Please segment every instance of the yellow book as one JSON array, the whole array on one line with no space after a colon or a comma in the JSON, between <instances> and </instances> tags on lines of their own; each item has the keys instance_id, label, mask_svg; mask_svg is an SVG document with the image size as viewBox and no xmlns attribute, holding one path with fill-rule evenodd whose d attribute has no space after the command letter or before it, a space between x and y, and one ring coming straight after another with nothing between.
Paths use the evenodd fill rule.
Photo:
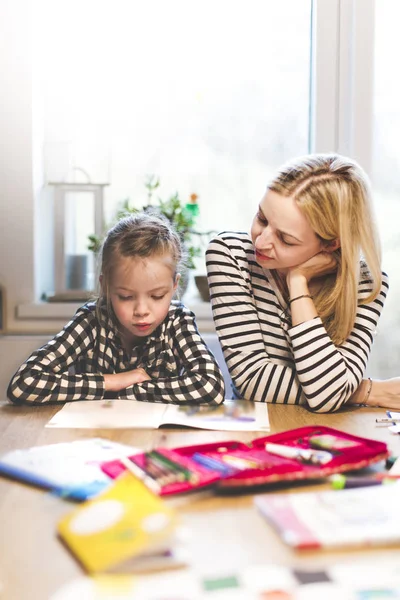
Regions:
<instances>
[{"instance_id":1,"label":"yellow book","mask_svg":"<svg viewBox=\"0 0 400 600\"><path fill-rule=\"evenodd\" d=\"M174 534L177 524L175 512L169 508L161 498L153 493L135 476L128 472L119 477L112 486L95 498L82 504L58 523L58 534L89 573L104 571L128 571L132 572L153 569L182 566L180 558L173 552Z\"/></svg>"}]
</instances>

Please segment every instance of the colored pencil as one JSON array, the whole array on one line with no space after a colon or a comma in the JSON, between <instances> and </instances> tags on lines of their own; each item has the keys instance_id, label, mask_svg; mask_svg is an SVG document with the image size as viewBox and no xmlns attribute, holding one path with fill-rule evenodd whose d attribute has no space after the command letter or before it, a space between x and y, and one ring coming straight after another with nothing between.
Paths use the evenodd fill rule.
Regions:
<instances>
[{"instance_id":1,"label":"colored pencil","mask_svg":"<svg viewBox=\"0 0 400 600\"><path fill-rule=\"evenodd\" d=\"M128 471L143 482L146 486L150 490L156 494L159 494L161 490L161 487L157 481L146 473L144 470L135 463L127 456L120 456L119 461L125 466Z\"/></svg>"}]
</instances>

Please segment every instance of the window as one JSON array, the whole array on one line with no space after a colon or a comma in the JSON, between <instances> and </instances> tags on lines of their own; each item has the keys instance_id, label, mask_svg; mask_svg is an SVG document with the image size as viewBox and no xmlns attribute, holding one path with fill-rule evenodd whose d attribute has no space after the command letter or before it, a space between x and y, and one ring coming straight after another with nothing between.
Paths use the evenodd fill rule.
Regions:
<instances>
[{"instance_id":1,"label":"window","mask_svg":"<svg viewBox=\"0 0 400 600\"><path fill-rule=\"evenodd\" d=\"M178 191L183 200L195 192L199 197L200 216L197 228L201 230L248 229L256 206L275 167L292 156L308 153L311 23L311 0L267 1L195 0L126 0L99 2L95 0L61 2L52 0L37 3L36 30L38 84L43 104L46 180L90 181L94 183L111 182L105 190L106 223L115 213L117 204L127 198L138 208L146 202L145 178L152 173L161 179L160 196L165 197ZM204 272L203 258L197 267Z\"/></svg>"},{"instance_id":2,"label":"window","mask_svg":"<svg viewBox=\"0 0 400 600\"><path fill-rule=\"evenodd\" d=\"M390 291L380 324L376 350L374 354L381 378L392 376L398 372L398 359L400 347L399 333L400 321L397 305L400 292L399 258L400 242L399 224L400 216L400 154L399 150L400 130L400 84L396 75L397 60L400 50L400 40L398 34L398 24L400 17L400 6L397 0L379 0L375 6L375 47L374 66L375 76L373 100L373 138L372 179L377 218L383 243L383 265L389 276Z\"/></svg>"}]
</instances>

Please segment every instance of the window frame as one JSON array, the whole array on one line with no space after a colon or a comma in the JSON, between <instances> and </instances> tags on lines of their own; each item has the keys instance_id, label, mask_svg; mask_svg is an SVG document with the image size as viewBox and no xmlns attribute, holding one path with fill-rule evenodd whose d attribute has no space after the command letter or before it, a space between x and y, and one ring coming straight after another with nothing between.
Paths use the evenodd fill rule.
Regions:
<instances>
[{"instance_id":1,"label":"window frame","mask_svg":"<svg viewBox=\"0 0 400 600\"><path fill-rule=\"evenodd\" d=\"M354 158L369 173L371 172L372 156L373 97L374 31L375 0L313 0L312 17L312 32L310 132L310 148L312 152L328 152L333 151Z\"/></svg>"}]
</instances>

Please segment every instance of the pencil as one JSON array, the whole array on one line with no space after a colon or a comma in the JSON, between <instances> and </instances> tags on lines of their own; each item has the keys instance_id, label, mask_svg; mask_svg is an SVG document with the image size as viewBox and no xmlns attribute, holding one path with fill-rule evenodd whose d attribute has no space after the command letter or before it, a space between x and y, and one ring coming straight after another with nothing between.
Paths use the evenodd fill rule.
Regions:
<instances>
[{"instance_id":1,"label":"pencil","mask_svg":"<svg viewBox=\"0 0 400 600\"><path fill-rule=\"evenodd\" d=\"M198 482L198 476L187 468L183 466L161 453L156 450L153 450L147 454L153 459L159 460L161 464L165 465L168 468L173 472L177 474L182 476L184 480L188 481L193 484Z\"/></svg>"},{"instance_id":2,"label":"pencil","mask_svg":"<svg viewBox=\"0 0 400 600\"><path fill-rule=\"evenodd\" d=\"M157 482L156 480L151 477L127 456L121 456L118 460L125 466L127 470L143 482L150 490L156 494L159 494L161 490L161 486Z\"/></svg>"}]
</instances>

